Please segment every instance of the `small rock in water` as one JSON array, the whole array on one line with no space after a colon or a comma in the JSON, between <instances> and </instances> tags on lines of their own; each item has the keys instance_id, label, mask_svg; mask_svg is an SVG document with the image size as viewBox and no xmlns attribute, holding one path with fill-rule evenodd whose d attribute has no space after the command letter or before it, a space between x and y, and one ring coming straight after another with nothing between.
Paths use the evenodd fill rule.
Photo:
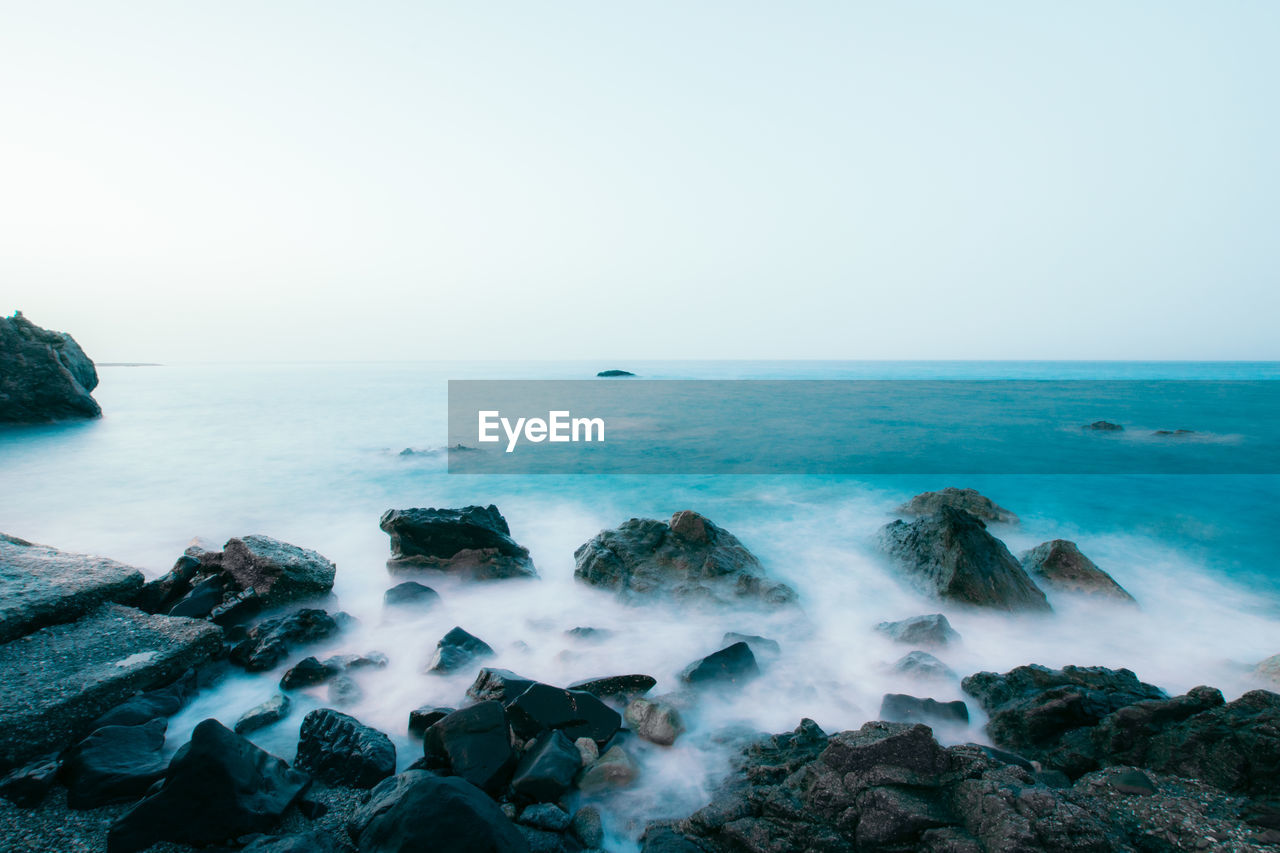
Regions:
<instances>
[{"instance_id":1,"label":"small rock in water","mask_svg":"<svg viewBox=\"0 0 1280 853\"><path fill-rule=\"evenodd\" d=\"M741 684L759 675L759 669L754 656L746 642L738 642L690 664L682 671L680 678L687 683L697 685L734 685Z\"/></svg>"},{"instance_id":2,"label":"small rock in water","mask_svg":"<svg viewBox=\"0 0 1280 853\"><path fill-rule=\"evenodd\" d=\"M235 723L234 730L236 734L245 734L268 726L286 717L291 709L292 701L287 695L278 693L269 699L246 712Z\"/></svg>"},{"instance_id":3,"label":"small rock in water","mask_svg":"<svg viewBox=\"0 0 1280 853\"><path fill-rule=\"evenodd\" d=\"M939 613L917 616L894 622L881 622L874 629L897 642L918 646L943 647L960 640L960 635L952 627L945 615Z\"/></svg>"},{"instance_id":4,"label":"small rock in water","mask_svg":"<svg viewBox=\"0 0 1280 853\"><path fill-rule=\"evenodd\" d=\"M570 826L571 816L559 806L549 802L544 802L526 807L520 812L517 821L522 824L553 832L562 832Z\"/></svg>"},{"instance_id":5,"label":"small rock in water","mask_svg":"<svg viewBox=\"0 0 1280 853\"><path fill-rule=\"evenodd\" d=\"M1107 598L1130 604L1136 603L1135 599L1107 573L1081 552L1076 544L1068 540L1056 539L1037 546L1021 555L1021 564L1024 570L1035 579L1044 581L1048 586L1068 592Z\"/></svg>"},{"instance_id":6,"label":"small rock in water","mask_svg":"<svg viewBox=\"0 0 1280 853\"><path fill-rule=\"evenodd\" d=\"M600 755L599 747L593 739L585 737L575 739L574 744L579 754L580 762L583 767L588 766L597 760Z\"/></svg>"},{"instance_id":7,"label":"small rock in water","mask_svg":"<svg viewBox=\"0 0 1280 853\"><path fill-rule=\"evenodd\" d=\"M958 675L938 658L924 651L918 650L908 653L893 664L893 669L897 672L917 678L953 681L958 680Z\"/></svg>"},{"instance_id":8,"label":"small rock in water","mask_svg":"<svg viewBox=\"0 0 1280 853\"><path fill-rule=\"evenodd\" d=\"M337 633L341 627L339 619L319 609L303 609L294 613L268 619L248 629L246 638L234 647L230 656L231 661L252 672L269 670L285 659L292 645L315 642Z\"/></svg>"},{"instance_id":9,"label":"small rock in water","mask_svg":"<svg viewBox=\"0 0 1280 853\"><path fill-rule=\"evenodd\" d=\"M775 658L781 654L780 644L776 641L762 636L735 632L726 632L722 638L722 645L727 646L739 642L746 642L757 658Z\"/></svg>"},{"instance_id":10,"label":"small rock in water","mask_svg":"<svg viewBox=\"0 0 1280 853\"><path fill-rule=\"evenodd\" d=\"M966 704L962 701L939 702L931 698L919 698L905 694L886 694L883 699L879 716L881 720L892 722L921 723L933 725L967 726L970 718Z\"/></svg>"},{"instance_id":11,"label":"small rock in water","mask_svg":"<svg viewBox=\"0 0 1280 853\"><path fill-rule=\"evenodd\" d=\"M380 669L384 668L389 664L389 660L385 654L375 651L363 655L349 654L331 656L325 660L324 664L337 670L344 670L374 668Z\"/></svg>"},{"instance_id":12,"label":"small rock in water","mask_svg":"<svg viewBox=\"0 0 1280 853\"><path fill-rule=\"evenodd\" d=\"M1097 431L1112 432L1125 430L1122 425L1104 420L1098 420L1083 427L1083 429Z\"/></svg>"},{"instance_id":13,"label":"small rock in water","mask_svg":"<svg viewBox=\"0 0 1280 853\"><path fill-rule=\"evenodd\" d=\"M395 746L384 733L362 724L354 717L326 708L310 711L303 720L299 738L296 766L331 784L369 788L395 773Z\"/></svg>"},{"instance_id":14,"label":"small rock in water","mask_svg":"<svg viewBox=\"0 0 1280 853\"><path fill-rule=\"evenodd\" d=\"M582 844L588 848L601 848L604 842L603 822L599 809L591 805L581 806L573 815L570 824L572 832Z\"/></svg>"},{"instance_id":15,"label":"small rock in water","mask_svg":"<svg viewBox=\"0 0 1280 853\"><path fill-rule=\"evenodd\" d=\"M638 776L638 768L631 756L619 746L613 746L600 756L592 765L581 772L578 781L578 788L585 793L593 793L607 790L629 787Z\"/></svg>"},{"instance_id":16,"label":"small rock in water","mask_svg":"<svg viewBox=\"0 0 1280 853\"><path fill-rule=\"evenodd\" d=\"M112 709L88 726L87 731L92 731L106 726L121 725L139 725L158 718L171 716L181 709L197 689L194 669L168 686L139 693Z\"/></svg>"},{"instance_id":17,"label":"small rock in water","mask_svg":"<svg viewBox=\"0 0 1280 853\"><path fill-rule=\"evenodd\" d=\"M495 700L508 704L536 682L505 669L485 667L480 670L475 681L467 688L466 697L475 702Z\"/></svg>"},{"instance_id":18,"label":"small rock in water","mask_svg":"<svg viewBox=\"0 0 1280 853\"><path fill-rule=\"evenodd\" d=\"M386 565L392 573L407 571L436 571L475 580L492 580L538 576L527 549L512 539L508 524L495 505L485 507L469 506L459 509L415 508L385 511L379 522L381 529L389 535L392 556Z\"/></svg>"},{"instance_id":19,"label":"small rock in water","mask_svg":"<svg viewBox=\"0 0 1280 853\"><path fill-rule=\"evenodd\" d=\"M293 666L283 675L280 684L281 688L285 690L297 689L316 685L324 682L338 673L337 669L319 661L313 656L309 656Z\"/></svg>"},{"instance_id":20,"label":"small rock in water","mask_svg":"<svg viewBox=\"0 0 1280 853\"><path fill-rule=\"evenodd\" d=\"M677 709L671 705L661 701L642 698L636 698L629 703L625 711L625 719L635 733L641 738L660 745L669 746L673 744L680 733L684 732L684 725Z\"/></svg>"},{"instance_id":21,"label":"small rock in water","mask_svg":"<svg viewBox=\"0 0 1280 853\"><path fill-rule=\"evenodd\" d=\"M396 608L414 607L425 610L437 604L441 600L439 595L433 588L412 580L400 583L384 592L384 606Z\"/></svg>"},{"instance_id":22,"label":"small rock in water","mask_svg":"<svg viewBox=\"0 0 1280 853\"><path fill-rule=\"evenodd\" d=\"M430 726L457 710L453 708L434 706L423 706L410 712L409 717L408 730L411 735L422 737Z\"/></svg>"},{"instance_id":23,"label":"small rock in water","mask_svg":"<svg viewBox=\"0 0 1280 853\"><path fill-rule=\"evenodd\" d=\"M364 696L363 690L351 676L343 674L339 674L328 683L328 699L331 704L340 707L346 707L358 703Z\"/></svg>"},{"instance_id":24,"label":"small rock in water","mask_svg":"<svg viewBox=\"0 0 1280 853\"><path fill-rule=\"evenodd\" d=\"M592 641L598 641L606 639L613 635L613 632L607 629L583 626L579 626L565 631L565 635L579 640Z\"/></svg>"},{"instance_id":25,"label":"small rock in water","mask_svg":"<svg viewBox=\"0 0 1280 853\"><path fill-rule=\"evenodd\" d=\"M459 627L454 627L437 644L436 650L427 667L427 671L445 673L452 672L470 664L476 659L493 656L495 652L488 644Z\"/></svg>"},{"instance_id":26,"label":"small rock in water","mask_svg":"<svg viewBox=\"0 0 1280 853\"><path fill-rule=\"evenodd\" d=\"M1195 434L1195 430L1183 429L1168 430L1166 429L1161 429L1153 432L1152 435L1166 437L1178 437Z\"/></svg>"},{"instance_id":27,"label":"small rock in water","mask_svg":"<svg viewBox=\"0 0 1280 853\"><path fill-rule=\"evenodd\" d=\"M629 698L646 693L656 685L656 679L643 673L593 678L575 682L569 685L569 690L586 692L601 698L618 697Z\"/></svg>"}]
</instances>

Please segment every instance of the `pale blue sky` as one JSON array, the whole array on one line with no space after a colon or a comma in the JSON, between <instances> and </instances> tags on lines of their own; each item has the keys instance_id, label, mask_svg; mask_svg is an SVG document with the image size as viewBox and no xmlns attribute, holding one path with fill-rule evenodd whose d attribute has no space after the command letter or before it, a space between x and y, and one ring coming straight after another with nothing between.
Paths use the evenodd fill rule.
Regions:
<instances>
[{"instance_id":1,"label":"pale blue sky","mask_svg":"<svg viewBox=\"0 0 1280 853\"><path fill-rule=\"evenodd\" d=\"M1280 358L1278 296L1280 5L1274 2L494 3L0 2L0 308L73 333L98 360L597 358L611 366L628 358Z\"/></svg>"}]
</instances>

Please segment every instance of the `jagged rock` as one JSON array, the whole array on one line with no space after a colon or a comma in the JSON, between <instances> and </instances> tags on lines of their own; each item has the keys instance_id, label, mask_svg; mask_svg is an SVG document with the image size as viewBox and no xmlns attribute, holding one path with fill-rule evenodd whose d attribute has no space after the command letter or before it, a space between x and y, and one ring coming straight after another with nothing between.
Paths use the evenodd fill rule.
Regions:
<instances>
[{"instance_id":1,"label":"jagged rock","mask_svg":"<svg viewBox=\"0 0 1280 853\"><path fill-rule=\"evenodd\" d=\"M1109 432L1124 431L1123 425L1118 424L1104 420L1098 420L1081 428L1088 430Z\"/></svg>"},{"instance_id":2,"label":"jagged rock","mask_svg":"<svg viewBox=\"0 0 1280 853\"><path fill-rule=\"evenodd\" d=\"M384 592L384 606L398 608L413 608L417 610L424 610L433 607L439 603L440 597L438 593L430 587L415 581L410 580L402 582Z\"/></svg>"},{"instance_id":3,"label":"jagged rock","mask_svg":"<svg viewBox=\"0 0 1280 853\"><path fill-rule=\"evenodd\" d=\"M140 798L154 782L164 774L167 763L162 754L167 724L163 719L155 719L140 725L108 726L96 730L85 739L68 750L64 759L62 774L68 788L68 805L74 809L90 809L117 802L126 802Z\"/></svg>"},{"instance_id":4,"label":"jagged rock","mask_svg":"<svg viewBox=\"0 0 1280 853\"><path fill-rule=\"evenodd\" d=\"M620 746L615 745L606 750L595 762L581 771L577 781L578 789L587 794L608 790L629 787L638 776L638 767L630 755Z\"/></svg>"},{"instance_id":5,"label":"jagged rock","mask_svg":"<svg viewBox=\"0 0 1280 853\"><path fill-rule=\"evenodd\" d=\"M408 726L408 730L411 735L422 737L430 726L457 710L453 708L434 706L423 706L410 712Z\"/></svg>"},{"instance_id":6,"label":"jagged rock","mask_svg":"<svg viewBox=\"0 0 1280 853\"><path fill-rule=\"evenodd\" d=\"M225 544L221 563L224 571L243 589L253 588L264 607L272 607L298 600L324 595L332 589L337 566L317 552L261 535L251 535L232 539Z\"/></svg>"},{"instance_id":7,"label":"jagged rock","mask_svg":"<svg viewBox=\"0 0 1280 853\"><path fill-rule=\"evenodd\" d=\"M39 804L55 784L62 765L58 753L52 753L41 757L24 766L14 769L0 779L0 795L16 805L24 807L33 807Z\"/></svg>"},{"instance_id":8,"label":"jagged rock","mask_svg":"<svg viewBox=\"0 0 1280 853\"><path fill-rule=\"evenodd\" d=\"M643 673L593 678L576 682L569 685L569 690L586 692L601 698L619 697L629 698L646 693L656 685L656 679Z\"/></svg>"},{"instance_id":9,"label":"jagged rock","mask_svg":"<svg viewBox=\"0 0 1280 853\"><path fill-rule=\"evenodd\" d=\"M382 530L389 534L392 557L387 564L391 572L430 570L481 580L536 577L537 573L526 549L512 539L508 525L496 506L470 506L459 509L418 508L386 511L379 522Z\"/></svg>"},{"instance_id":10,"label":"jagged rock","mask_svg":"<svg viewBox=\"0 0 1280 853\"><path fill-rule=\"evenodd\" d=\"M466 692L466 697L474 702L495 700L508 704L536 682L518 675L510 670L495 668L481 668L476 679Z\"/></svg>"},{"instance_id":11,"label":"jagged rock","mask_svg":"<svg viewBox=\"0 0 1280 853\"><path fill-rule=\"evenodd\" d=\"M917 616L894 622L882 622L877 625L875 630L887 636L894 641L916 646L940 648L959 641L960 635L951 626L944 614L929 614Z\"/></svg>"},{"instance_id":12,"label":"jagged rock","mask_svg":"<svg viewBox=\"0 0 1280 853\"><path fill-rule=\"evenodd\" d=\"M111 603L73 623L48 626L0 649L0 749L1 763L13 766L31 758L67 746L88 734L88 725L137 692L169 684L186 671L208 660L222 648L221 630L206 622L151 614Z\"/></svg>"},{"instance_id":13,"label":"jagged rock","mask_svg":"<svg viewBox=\"0 0 1280 853\"><path fill-rule=\"evenodd\" d=\"M169 685L138 693L110 710L89 725L90 731L107 726L128 726L139 725L155 719L169 717L177 713L198 690L196 671L191 670Z\"/></svg>"},{"instance_id":14,"label":"jagged rock","mask_svg":"<svg viewBox=\"0 0 1280 853\"><path fill-rule=\"evenodd\" d=\"M555 802L568 791L581 767L580 755L575 744L560 731L552 730L539 735L526 751L516 768L510 786L520 796L536 802Z\"/></svg>"},{"instance_id":15,"label":"jagged rock","mask_svg":"<svg viewBox=\"0 0 1280 853\"><path fill-rule=\"evenodd\" d=\"M1069 540L1056 539L1042 544L1024 553L1021 557L1022 568L1034 579L1050 587L1067 592L1104 597L1128 603L1136 603L1134 598L1107 573L1099 568Z\"/></svg>"},{"instance_id":16,"label":"jagged rock","mask_svg":"<svg viewBox=\"0 0 1280 853\"><path fill-rule=\"evenodd\" d=\"M312 710L303 718L297 750L296 766L331 784L363 788L372 787L395 772L396 749L386 734L362 724L353 717L328 708Z\"/></svg>"},{"instance_id":17,"label":"jagged rock","mask_svg":"<svg viewBox=\"0 0 1280 853\"><path fill-rule=\"evenodd\" d=\"M796 592L785 584L768 579L758 560L735 536L694 511L675 512L669 523L650 519L632 519L611 530L605 530L575 551L575 578L583 583L614 591L622 601L641 602L668 595L680 600L731 603L751 602L773 606L795 602Z\"/></svg>"},{"instance_id":18,"label":"jagged rock","mask_svg":"<svg viewBox=\"0 0 1280 853\"><path fill-rule=\"evenodd\" d=\"M449 673L469 665L477 659L494 656L495 652L488 644L455 625L437 644L436 651L425 669L429 672Z\"/></svg>"},{"instance_id":19,"label":"jagged rock","mask_svg":"<svg viewBox=\"0 0 1280 853\"><path fill-rule=\"evenodd\" d=\"M99 382L94 364L69 334L45 329L30 322L18 310L10 317L0 317L0 422L39 423L68 419L100 417L101 409L90 394Z\"/></svg>"},{"instance_id":20,"label":"jagged rock","mask_svg":"<svg viewBox=\"0 0 1280 853\"><path fill-rule=\"evenodd\" d=\"M129 602L143 586L143 576L140 570L106 558L66 552L0 533L0 643L4 643L50 625L73 621L107 602Z\"/></svg>"},{"instance_id":21,"label":"jagged rock","mask_svg":"<svg viewBox=\"0 0 1280 853\"><path fill-rule=\"evenodd\" d=\"M429 766L445 768L455 775L494 795L500 794L510 780L516 757L512 744L510 727L505 709L499 701L485 701L452 713L430 726L424 734L424 754Z\"/></svg>"},{"instance_id":22,"label":"jagged rock","mask_svg":"<svg viewBox=\"0 0 1280 853\"><path fill-rule=\"evenodd\" d=\"M641 738L660 745L670 746L685 729L684 724L677 709L670 704L659 700L636 698L627 705L624 716L631 729Z\"/></svg>"},{"instance_id":23,"label":"jagged rock","mask_svg":"<svg viewBox=\"0 0 1280 853\"><path fill-rule=\"evenodd\" d=\"M337 633L340 628L339 620L320 609L302 609L293 613L268 619L249 629L245 639L234 647L230 655L231 661L252 672L270 670L285 659L292 647L299 644L316 642Z\"/></svg>"},{"instance_id":24,"label":"jagged rock","mask_svg":"<svg viewBox=\"0 0 1280 853\"><path fill-rule=\"evenodd\" d=\"M239 853L345 853L345 848L332 834L319 830L314 830L291 835L273 836L260 838L242 849Z\"/></svg>"},{"instance_id":25,"label":"jagged rock","mask_svg":"<svg viewBox=\"0 0 1280 853\"><path fill-rule=\"evenodd\" d=\"M189 742L178 750L171 761L160 786L111 825L108 835L107 853L136 853L161 840L198 846L230 842L249 834L270 831L279 821L286 808L299 798L311 781L307 777L211 719L197 725Z\"/></svg>"},{"instance_id":26,"label":"jagged rock","mask_svg":"<svg viewBox=\"0 0 1280 853\"><path fill-rule=\"evenodd\" d=\"M571 741L581 737L589 737L602 747L621 727L621 716L596 697L586 692L567 690L536 682L513 700L507 703L507 713L513 730L518 737L527 739L547 730L561 730Z\"/></svg>"},{"instance_id":27,"label":"jagged rock","mask_svg":"<svg viewBox=\"0 0 1280 853\"><path fill-rule=\"evenodd\" d=\"M410 770L385 780L372 790L369 801L357 809L348 824L348 831L362 853L405 853L430 850L434 853L530 853L527 843L498 805L478 789L459 778L440 777L422 770Z\"/></svg>"},{"instance_id":28,"label":"jagged rock","mask_svg":"<svg viewBox=\"0 0 1280 853\"><path fill-rule=\"evenodd\" d=\"M901 514L913 516L928 516L936 514L944 508L962 510L981 520L1013 524L1018 523L1018 517L1010 511L999 506L973 489L948 487L939 491L920 493L898 509Z\"/></svg>"},{"instance_id":29,"label":"jagged rock","mask_svg":"<svg viewBox=\"0 0 1280 853\"><path fill-rule=\"evenodd\" d=\"M300 661L288 670L281 678L280 687L284 690L290 690L303 688L323 683L336 676L338 672L337 668L321 662L312 655Z\"/></svg>"},{"instance_id":30,"label":"jagged rock","mask_svg":"<svg viewBox=\"0 0 1280 853\"><path fill-rule=\"evenodd\" d=\"M277 693L269 699L242 714L234 726L234 733L239 734L246 734L263 728L285 718L290 713L292 702L288 695Z\"/></svg>"},{"instance_id":31,"label":"jagged rock","mask_svg":"<svg viewBox=\"0 0 1280 853\"><path fill-rule=\"evenodd\" d=\"M921 723L934 726L967 726L970 718L966 704L962 701L939 702L931 698L920 698L904 694L886 694L883 699L879 715L880 719L888 722Z\"/></svg>"},{"instance_id":32,"label":"jagged rock","mask_svg":"<svg viewBox=\"0 0 1280 853\"><path fill-rule=\"evenodd\" d=\"M914 678L953 681L958 679L957 674L935 656L920 650L915 650L905 655L894 663L892 667L895 671Z\"/></svg>"},{"instance_id":33,"label":"jagged rock","mask_svg":"<svg viewBox=\"0 0 1280 853\"><path fill-rule=\"evenodd\" d=\"M746 642L738 642L690 664L680 674L681 680L689 684L698 685L739 685L759 675L759 669L754 656Z\"/></svg>"},{"instance_id":34,"label":"jagged rock","mask_svg":"<svg viewBox=\"0 0 1280 853\"><path fill-rule=\"evenodd\" d=\"M967 604L1013 611L1048 611L1050 607L1043 593L1027 575L1002 542L991 535L982 521L964 511L944 506L937 513L910 523L895 521L880 529L880 544L907 580L923 593Z\"/></svg>"}]
</instances>

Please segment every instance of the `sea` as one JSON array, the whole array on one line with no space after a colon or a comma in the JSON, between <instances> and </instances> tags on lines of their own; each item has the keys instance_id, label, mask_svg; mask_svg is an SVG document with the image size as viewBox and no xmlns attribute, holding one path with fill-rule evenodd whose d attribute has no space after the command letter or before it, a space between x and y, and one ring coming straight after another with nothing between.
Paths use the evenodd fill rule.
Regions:
<instances>
[{"instance_id":1,"label":"sea","mask_svg":"<svg viewBox=\"0 0 1280 853\"><path fill-rule=\"evenodd\" d=\"M487 663L556 685L609 674L646 673L659 679L655 694L678 692L680 669L719 648L727 631L768 636L781 645L758 679L737 690L699 698L684 714L688 731L671 747L633 743L640 774L633 788L598 797L614 847L631 850L646 820L682 816L705 803L728 766L733 732L792 730L806 716L833 733L877 718L883 694L900 692L946 700L965 698L957 681L920 684L891 667L906 650L873 630L877 622L945 612L963 641L936 654L959 675L1029 664L1124 667L1173 694L1204 683L1221 688L1228 700L1262 684L1253 666L1280 651L1280 477L1275 472L1215 474L1007 473L1015 464L976 474L449 474L447 382L465 379L585 379L606 368L624 368L647 380L1202 380L1206 384L1280 380L1280 363L1086 362L636 362L526 362L173 364L99 367L101 420L0 429L0 531L59 548L107 556L139 567L151 578L168 570L194 536L219 545L231 537L261 533L318 551L338 564L333 600L324 604L357 618L343 635L295 655L382 651L389 667L358 673L364 697L344 711L392 736L403 768L422 754L405 729L409 711L422 705L459 706L474 671L445 676L422 672L439 638L456 624L498 651ZM1020 524L991 526L1015 555L1051 538L1069 539L1137 598L1138 608L1051 594L1052 616L1018 616L969 610L927 599L901 583L875 547L876 534L915 493L950 486L975 488L1020 516ZM798 590L800 609L770 614L725 608L687 612L663 605L629 606L573 580L574 551L598 532L634 517L664 519L684 508L696 510L735 534L775 576ZM537 580L478 583L428 580L442 595L441 605L412 618L388 618L382 607L390 546L377 521L387 508L466 506L496 504L538 568ZM180 747L198 721L213 716L229 726L246 710L271 696L290 661L271 673L228 676L198 696L169 723L167 749ZM324 686L298 692L291 717L249 736L262 747L291 761L302 715L328 703ZM1202 435L1277 434L1277 423L1264 413L1244 427L1206 405L1193 422L1170 424ZM985 741L982 712L970 700L971 726L938 734L946 742ZM607 630L588 639L565 633L576 626Z\"/></svg>"}]
</instances>

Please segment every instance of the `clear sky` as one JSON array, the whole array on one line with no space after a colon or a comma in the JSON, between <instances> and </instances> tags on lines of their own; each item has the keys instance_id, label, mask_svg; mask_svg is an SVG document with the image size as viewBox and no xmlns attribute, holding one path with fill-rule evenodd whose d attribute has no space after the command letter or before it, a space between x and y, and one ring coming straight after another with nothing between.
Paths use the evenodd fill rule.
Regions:
<instances>
[{"instance_id":1,"label":"clear sky","mask_svg":"<svg viewBox=\"0 0 1280 853\"><path fill-rule=\"evenodd\" d=\"M1280 169L1280 2L1252 2L597 2L15 2L0 0L0 311L23 310L34 322L72 332L96 360L587 358L615 367L629 358L1280 358Z\"/></svg>"}]
</instances>

